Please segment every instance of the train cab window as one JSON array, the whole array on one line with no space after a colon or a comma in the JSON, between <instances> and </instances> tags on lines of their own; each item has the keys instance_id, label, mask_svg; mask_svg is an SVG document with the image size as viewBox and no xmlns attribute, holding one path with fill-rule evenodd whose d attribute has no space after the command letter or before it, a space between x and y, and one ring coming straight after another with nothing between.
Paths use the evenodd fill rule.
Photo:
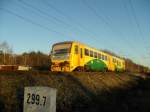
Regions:
<instances>
[{"instance_id":1,"label":"train cab window","mask_svg":"<svg viewBox=\"0 0 150 112\"><path fill-rule=\"evenodd\" d=\"M89 50L85 48L85 55L88 56L89 56Z\"/></svg>"},{"instance_id":2,"label":"train cab window","mask_svg":"<svg viewBox=\"0 0 150 112\"><path fill-rule=\"evenodd\" d=\"M93 51L90 51L90 57L93 57Z\"/></svg>"},{"instance_id":3,"label":"train cab window","mask_svg":"<svg viewBox=\"0 0 150 112\"><path fill-rule=\"evenodd\" d=\"M97 58L97 52L94 52L94 58Z\"/></svg>"},{"instance_id":4,"label":"train cab window","mask_svg":"<svg viewBox=\"0 0 150 112\"><path fill-rule=\"evenodd\" d=\"M75 54L78 54L78 47L79 46L75 45Z\"/></svg>"},{"instance_id":5,"label":"train cab window","mask_svg":"<svg viewBox=\"0 0 150 112\"><path fill-rule=\"evenodd\" d=\"M98 58L101 59L101 54L98 53Z\"/></svg>"},{"instance_id":6,"label":"train cab window","mask_svg":"<svg viewBox=\"0 0 150 112\"><path fill-rule=\"evenodd\" d=\"M104 60L104 55L102 55L102 60Z\"/></svg>"}]
</instances>

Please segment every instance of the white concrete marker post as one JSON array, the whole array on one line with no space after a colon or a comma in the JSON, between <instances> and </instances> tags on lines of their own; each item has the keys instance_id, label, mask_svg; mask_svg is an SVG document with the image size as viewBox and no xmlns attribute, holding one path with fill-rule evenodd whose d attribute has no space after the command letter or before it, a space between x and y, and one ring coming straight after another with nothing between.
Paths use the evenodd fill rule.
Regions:
<instances>
[{"instance_id":1,"label":"white concrete marker post","mask_svg":"<svg viewBox=\"0 0 150 112\"><path fill-rule=\"evenodd\" d=\"M47 87L25 87L24 96L24 111L22 112L56 112L56 89L51 88Z\"/></svg>"}]
</instances>

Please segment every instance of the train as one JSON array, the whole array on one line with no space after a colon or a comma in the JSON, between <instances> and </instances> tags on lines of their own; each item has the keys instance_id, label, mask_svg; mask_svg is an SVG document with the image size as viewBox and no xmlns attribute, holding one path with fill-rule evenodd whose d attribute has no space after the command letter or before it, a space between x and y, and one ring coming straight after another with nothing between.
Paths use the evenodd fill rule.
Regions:
<instances>
[{"instance_id":1,"label":"train","mask_svg":"<svg viewBox=\"0 0 150 112\"><path fill-rule=\"evenodd\" d=\"M82 71L97 71L95 72L104 71L118 71L120 72L125 70L125 61L123 58L116 56L113 55L109 53L107 53L103 51L89 46L80 42L72 41L65 41L63 42L59 42L52 45L51 56L51 71L62 72Z\"/></svg>"}]
</instances>

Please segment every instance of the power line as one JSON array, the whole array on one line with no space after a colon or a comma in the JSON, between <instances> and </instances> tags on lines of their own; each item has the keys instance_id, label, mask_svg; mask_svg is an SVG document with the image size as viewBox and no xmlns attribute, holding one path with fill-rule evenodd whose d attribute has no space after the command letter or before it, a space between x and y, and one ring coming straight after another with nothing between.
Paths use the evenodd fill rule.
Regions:
<instances>
[{"instance_id":1,"label":"power line","mask_svg":"<svg viewBox=\"0 0 150 112\"><path fill-rule=\"evenodd\" d=\"M140 24L138 23L134 8L133 8L133 4L132 3L130 3L131 9L132 9L133 18L134 18L137 27L138 28L139 32L141 35L143 37L142 29L141 31ZM125 3L123 2L123 0L122 1L123 2L123 5L125 9L128 10L128 8ZM143 59L143 58L146 58L142 54L140 54L140 57ZM129 13L127 13L128 14L128 18L131 18L131 17L129 17L130 16ZM143 38L142 38L143 42L144 42ZM131 1L128 1L131 2ZM129 22L132 23L132 22ZM131 21L131 20L130 21ZM133 25L133 24L132 25Z\"/></svg>"},{"instance_id":2,"label":"power line","mask_svg":"<svg viewBox=\"0 0 150 112\"><path fill-rule=\"evenodd\" d=\"M31 12L30 13L32 12L34 14L38 15L38 16L47 20L49 21L47 22L51 22L52 21L49 17L49 15L44 16L42 15L46 15L42 13L35 9L37 7L32 8L31 4L30 6L29 6L23 3L22 3L18 5L20 7L24 10L26 11L27 9ZM35 10L31 10L27 8L31 8ZM21 2L17 2L15 3L20 3ZM55 22L55 23L59 23L57 22L59 21ZM62 24L64 24L63 22ZM16 5L17 4L15 4L15 5ZM53 19L53 18L52 17L52 19ZM66 25L66 24L65 23L65 25ZM68 28L68 27L67 26L67 28ZM75 35L76 35L76 34L75 33ZM71 35L70 36L71 38ZM73 37L72 36L72 38L73 38ZM75 39L75 38L74 37L74 39Z\"/></svg>"},{"instance_id":3,"label":"power line","mask_svg":"<svg viewBox=\"0 0 150 112\"><path fill-rule=\"evenodd\" d=\"M129 19L129 23L131 26L131 23L133 27L133 23L130 16L131 16L129 13L129 11L127 5L124 1L125 0L121 0L121 1L123 4L123 6L127 13L127 15ZM132 32L134 36L135 36L133 32ZM131 28L130 27L130 29L131 29Z\"/></svg>"},{"instance_id":4,"label":"power line","mask_svg":"<svg viewBox=\"0 0 150 112\"><path fill-rule=\"evenodd\" d=\"M60 23L70 27L71 25L61 20L54 16L53 16L46 12L36 7L35 7L29 3L25 2L22 0L21 1L19 0L17 1L20 2L28 7L29 7L39 12L39 13L48 17L50 17L54 20Z\"/></svg>"},{"instance_id":5,"label":"power line","mask_svg":"<svg viewBox=\"0 0 150 112\"><path fill-rule=\"evenodd\" d=\"M50 14L36 7L35 7L32 5L23 1L21 1L22 5L26 6L33 9L40 14L45 16L48 17L44 19L50 20L50 21L47 22L49 22L52 21L49 19L51 18L62 24L70 27L66 27L68 28L73 28L73 26L61 20L56 17L51 16ZM20 5L21 8L25 9L26 8ZM43 16L37 15L39 16L43 18ZM34 12L31 10L32 13L36 13ZM75 35L77 35L76 33ZM50 17L50 18L49 18L49 17Z\"/></svg>"},{"instance_id":6,"label":"power line","mask_svg":"<svg viewBox=\"0 0 150 112\"><path fill-rule=\"evenodd\" d=\"M80 25L82 24L78 22L74 20L74 19L67 15L57 8L50 3L45 0L43 0L42 3L43 3L54 10L58 13L66 18L70 21L72 22L72 21L76 24L77 24L78 27L83 30L87 32L88 34L90 31L82 25ZM92 35L93 35L93 34L92 33Z\"/></svg>"},{"instance_id":7,"label":"power line","mask_svg":"<svg viewBox=\"0 0 150 112\"><path fill-rule=\"evenodd\" d=\"M114 34L116 32L113 27L110 25L110 23L108 22L108 20L105 20L105 18L109 18L105 16L103 17L103 16L102 16L99 13L97 13L97 11L91 6L86 2L86 0L82 0L83 4L87 6L87 8L89 8L91 10L91 12L93 12L93 14L95 14L96 17L104 23L106 24ZM119 34L122 36L121 32L119 33L119 31L117 32ZM104 17L106 17L104 18ZM110 19L109 19L110 20Z\"/></svg>"},{"instance_id":8,"label":"power line","mask_svg":"<svg viewBox=\"0 0 150 112\"><path fill-rule=\"evenodd\" d=\"M141 29L141 27L139 23L136 15L135 10L132 3L132 0L129 0L130 6L131 6L131 10L133 14L133 17L135 21L135 23L139 32L141 36L141 38L145 44L145 39L143 37L143 33Z\"/></svg>"},{"instance_id":9,"label":"power line","mask_svg":"<svg viewBox=\"0 0 150 112\"><path fill-rule=\"evenodd\" d=\"M115 34L116 33L122 36L123 37L122 33L118 30L119 31L115 31L115 30L110 23L111 21L110 17L107 16L103 14L103 16L96 12L98 11L94 10L96 9L94 8L90 5L89 6L88 2L85 1L87 0L82 0L83 4L87 6L91 11L92 13L93 11L93 15L94 13L96 17L100 20L106 25L108 26L111 31ZM107 19L106 20L106 18L107 18Z\"/></svg>"},{"instance_id":10,"label":"power line","mask_svg":"<svg viewBox=\"0 0 150 112\"><path fill-rule=\"evenodd\" d=\"M22 8L23 10L27 11L27 8L30 12L31 13L32 13L37 15L42 18L46 19L48 22L54 20L49 18L50 17L44 16L41 14L35 11L31 10L26 7L27 6L23 4L19 5L21 4L17 5L18 6ZM52 21L56 23L58 22L54 21ZM16 3L17 3L17 2L16 1ZM16 5L16 4L15 3L15 5Z\"/></svg>"},{"instance_id":11,"label":"power line","mask_svg":"<svg viewBox=\"0 0 150 112\"><path fill-rule=\"evenodd\" d=\"M6 12L18 17L18 18L23 19L23 20L28 22L32 24L40 27L49 31L53 32L62 36L62 35L64 36L68 36L70 35L67 35L64 33L59 32L49 28L50 27L47 27L41 24L37 23L30 19L24 17L14 12L7 9L4 9L0 8ZM25 7L20 6L24 9ZM38 16L39 16L39 15L38 14ZM48 18L47 17L47 19L48 19ZM63 24L64 24L64 23L63 22ZM71 37L72 36L70 36L70 37ZM75 40L76 40L76 39L75 38ZM95 41L95 40L94 39L94 41Z\"/></svg>"},{"instance_id":12,"label":"power line","mask_svg":"<svg viewBox=\"0 0 150 112\"><path fill-rule=\"evenodd\" d=\"M66 36L66 34L56 31L45 26L41 24L37 23L30 19L26 18L25 17L18 14L10 10L2 8L0 8L0 10L2 10L6 12L19 18L27 22L39 27L48 31L53 32L57 34L62 36Z\"/></svg>"},{"instance_id":13,"label":"power line","mask_svg":"<svg viewBox=\"0 0 150 112\"><path fill-rule=\"evenodd\" d=\"M98 12L85 1L87 0L82 0L85 5L95 14L95 16L105 23L112 31L113 32L117 32L120 36L121 34L121 38L125 41L127 42L125 43L129 43L127 44L131 46L131 48L135 48L131 45L133 44L130 44L128 40L125 40L127 39L122 37L124 37L120 31L118 30L119 31L115 31L113 27L111 27L110 23L97 13ZM108 17L107 16L107 18L108 18ZM133 51L134 51L134 50L133 49Z\"/></svg>"},{"instance_id":14,"label":"power line","mask_svg":"<svg viewBox=\"0 0 150 112\"><path fill-rule=\"evenodd\" d=\"M86 1L87 0L82 0L83 4L84 4L94 13L96 17L103 21L105 24L109 26L109 23L102 17L104 16L100 16L94 8L89 5Z\"/></svg>"},{"instance_id":15,"label":"power line","mask_svg":"<svg viewBox=\"0 0 150 112\"><path fill-rule=\"evenodd\" d=\"M114 29L110 23L112 23L111 20L110 16L103 14L102 13L102 10L101 13L102 15L99 14L100 13L96 13L98 12L94 9L96 8L94 8L85 1L87 0L82 0L82 1L91 11L92 12L94 13L97 18L98 18L109 27L109 28L114 34L118 33L117 34L121 35L122 39L124 37L120 31L119 30L117 31ZM128 40L123 39L126 41ZM99 9L100 11L100 8Z\"/></svg>"},{"instance_id":16,"label":"power line","mask_svg":"<svg viewBox=\"0 0 150 112\"><path fill-rule=\"evenodd\" d=\"M50 17L58 22L63 24L70 27L69 28L71 27L72 28L74 27L70 24L68 24L68 23L61 20L56 17L52 16L48 13L44 11L43 11L40 9L36 7L35 7L32 5L26 2L22 1L21 0L22 4L23 4L37 11L43 15L45 15L49 17ZM55 9L53 10L55 10L61 14L62 12L58 10L58 9L52 6L52 5L45 1L47 6L48 5L49 5L53 8ZM82 31L80 29L76 28L77 30ZM69 18L68 15L67 18ZM44 2L43 0L42 2Z\"/></svg>"},{"instance_id":17,"label":"power line","mask_svg":"<svg viewBox=\"0 0 150 112\"><path fill-rule=\"evenodd\" d=\"M93 12L93 15L94 13L96 17L100 19L98 20L100 20L109 27L110 30L114 33L115 32L114 29L114 27L113 29L108 21L109 20L110 22L110 18L107 16L102 16L98 14L96 10L87 3L86 0L81 0L83 4L87 6L88 9L92 12ZM105 20L106 17L108 20ZM121 34L120 33L120 35L121 35Z\"/></svg>"},{"instance_id":18,"label":"power line","mask_svg":"<svg viewBox=\"0 0 150 112\"><path fill-rule=\"evenodd\" d=\"M32 5L28 3L23 1L18 1L20 2L28 7L29 7L35 10L41 14L46 16L49 17L50 17L58 22L63 24L67 26L69 26L69 28L73 28L73 26L61 20L56 17L52 16L48 13L36 7L35 7ZM98 40L93 36L92 38L96 39L93 41ZM81 30L77 28L75 28L78 30ZM90 37L90 39L91 39L91 38Z\"/></svg>"},{"instance_id":19,"label":"power line","mask_svg":"<svg viewBox=\"0 0 150 112\"><path fill-rule=\"evenodd\" d=\"M91 31L82 25L82 24L76 21L72 18L64 13L62 11L55 7L55 6L53 6L53 5L45 0L43 0L42 3L44 3L47 6L51 8L64 17L68 20L75 23L78 26L74 28L78 29L80 31L83 32L82 30L86 31L86 33L87 33L92 36L91 37L89 37L93 39L94 38L95 40L94 41L96 40L96 41L99 41L99 40L97 40L97 38L95 38L96 36L94 33L91 33ZM80 28L78 29L78 27ZM81 29L83 29L81 30Z\"/></svg>"},{"instance_id":20,"label":"power line","mask_svg":"<svg viewBox=\"0 0 150 112\"><path fill-rule=\"evenodd\" d=\"M120 0L123 2L123 6L126 11L128 10L128 8L125 3L124 0ZM133 25L131 19L129 18L131 18L129 13L127 12L128 17L130 21L131 22L129 23ZM134 49L136 49L135 46ZM133 32L133 34L134 34L134 33Z\"/></svg>"},{"instance_id":21,"label":"power line","mask_svg":"<svg viewBox=\"0 0 150 112\"><path fill-rule=\"evenodd\" d=\"M131 0L129 0L129 1L133 15L135 22L140 34L141 34L141 37L143 35L140 25L138 21L135 13L135 9L134 8Z\"/></svg>"},{"instance_id":22,"label":"power line","mask_svg":"<svg viewBox=\"0 0 150 112\"><path fill-rule=\"evenodd\" d=\"M142 31L139 23L136 15L135 10L134 8L131 0L129 0L130 5L132 14L135 21L136 26L138 30L142 41L143 41L143 45L145 45L145 39L143 37L143 32ZM147 52L147 47L143 46L146 52ZM141 58L143 58L143 55L141 55Z\"/></svg>"}]
</instances>

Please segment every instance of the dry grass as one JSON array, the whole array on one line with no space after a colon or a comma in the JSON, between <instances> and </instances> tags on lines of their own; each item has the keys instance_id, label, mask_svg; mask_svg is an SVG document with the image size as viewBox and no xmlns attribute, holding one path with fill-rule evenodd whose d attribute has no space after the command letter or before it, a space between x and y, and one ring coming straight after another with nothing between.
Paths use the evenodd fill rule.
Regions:
<instances>
[{"instance_id":1,"label":"dry grass","mask_svg":"<svg viewBox=\"0 0 150 112\"><path fill-rule=\"evenodd\" d=\"M118 74L114 73L99 73L95 72L91 73L82 72L66 73L61 73L43 72L39 72L33 71L35 72L0 72L0 102L1 108L0 106L1 111L8 112L22 112L23 110L23 101L24 87L27 86L48 86L53 88L57 88L58 91L57 96L57 112L82 112L86 111L90 112L109 111L122 111L120 110L127 112L130 107L130 106L121 100L129 97L125 94L130 94L128 95L132 96L129 91L138 86L140 78L123 73Z\"/></svg>"}]
</instances>

